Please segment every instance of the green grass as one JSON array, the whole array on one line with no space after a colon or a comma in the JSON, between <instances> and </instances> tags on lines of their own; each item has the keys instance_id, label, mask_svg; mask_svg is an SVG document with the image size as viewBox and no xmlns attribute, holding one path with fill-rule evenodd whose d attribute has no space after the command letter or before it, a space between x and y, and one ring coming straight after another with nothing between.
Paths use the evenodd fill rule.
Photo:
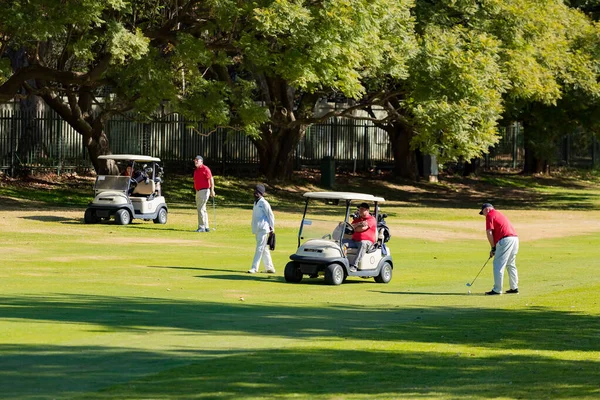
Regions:
<instances>
[{"instance_id":1,"label":"green grass","mask_svg":"<svg viewBox=\"0 0 600 400\"><path fill-rule=\"evenodd\" d=\"M270 196L277 217L278 247L272 254L279 273L246 275L253 253L254 239L250 232L250 190L255 182L218 177L217 230L208 234L193 233L196 218L188 178L174 179L168 191L174 195L167 225L135 221L131 226L83 225L83 200L61 208L51 189L43 196L8 183L0 188L0 307L0 385L3 399L308 399L499 398L598 398L600 369L600 236L594 224L600 219L599 190L583 178L568 184L556 181L522 184L524 177L507 176L521 195L504 207L522 236L518 263L522 294L486 297L481 294L492 287L491 267L489 263L467 295L466 282L471 282L487 258L488 247L477 207L480 197L495 190L483 178L474 183L486 189L469 197L455 190L457 182L418 186L427 189L417 196L392 184L372 181L371 186L392 201L385 207L394 236L389 244L395 261L394 278L386 285L355 278L338 287L325 286L321 278L288 285L282 277L283 267L296 246L296 232L301 210L301 188L311 185L272 186ZM562 222L539 239L531 227L546 221ZM527 202L528 196L544 198L541 209Z\"/></svg>"}]
</instances>

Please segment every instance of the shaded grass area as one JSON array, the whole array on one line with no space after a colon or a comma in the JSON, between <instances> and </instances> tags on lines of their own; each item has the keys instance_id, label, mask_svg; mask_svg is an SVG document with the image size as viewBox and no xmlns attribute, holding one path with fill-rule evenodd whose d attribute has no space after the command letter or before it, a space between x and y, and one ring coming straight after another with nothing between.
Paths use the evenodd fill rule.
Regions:
<instances>
[{"instance_id":1,"label":"shaded grass area","mask_svg":"<svg viewBox=\"0 0 600 400\"><path fill-rule=\"evenodd\" d=\"M298 396L302 398L398 398L418 396L452 398L467 396L484 397L510 389L509 398L592 398L600 393L597 377L600 372L600 364L590 352L598 352L600 329L595 316L536 307L514 310L444 307L397 307L392 309L334 304L329 307L229 304L149 298L124 298L105 296L56 295L46 297L26 296L0 299L1 318L101 326L103 332L126 331L143 341L153 332L167 329L185 332L189 335L238 335L231 349L179 348L159 351L120 348L118 341L109 346L69 345L0 345L2 371L13 371L0 375L0 382L8 399L23 396L23 388L51 397L87 393L82 398L116 399L133 398L206 398L223 399L246 398L284 398ZM267 336L275 340L288 339L299 344L288 348L252 348L254 338ZM117 385L94 394L87 391L104 386L109 382Z\"/></svg>"},{"instance_id":2,"label":"shaded grass area","mask_svg":"<svg viewBox=\"0 0 600 400\"><path fill-rule=\"evenodd\" d=\"M404 203L416 206L435 207L471 208L482 202L501 204L502 208L527 209L541 208L546 209L600 210L600 178L597 171L574 171L564 170L551 175L537 175L531 176L503 173L490 173L479 176L463 177L451 175L442 175L439 183L407 181L395 178L391 175L375 176L346 173L336 175L336 185L333 190L367 193L384 197L389 201ZM47 176L17 181L4 178L0 181L0 204L11 207L21 207L32 202L41 205L63 207L84 207L93 197L93 177ZM302 194L307 191L331 190L320 185L320 175L318 171L297 173L289 182L267 182L258 178L240 178L228 176L216 176L216 202L221 205L251 208L253 187L258 183L266 183L268 199L281 210L296 211L303 201ZM170 206L176 208L194 206L195 199L192 176L167 175L163 184L163 192Z\"/></svg>"},{"instance_id":3,"label":"shaded grass area","mask_svg":"<svg viewBox=\"0 0 600 400\"><path fill-rule=\"evenodd\" d=\"M249 304L245 302L228 303L160 298L144 298L91 295L50 294L46 296L31 296L1 297L0 314L2 318L94 325L103 327L99 331L121 331L146 333L168 329L182 330L202 334L217 334L235 331L237 335L256 335L288 339L329 340L334 339L391 342L438 343L464 345L494 349L561 351L600 351L600 327L596 316L578 312L561 311L533 305L520 309L496 309L460 307L405 307L396 306L390 309L356 304L348 305L332 302L328 307L314 306ZM280 276L276 281L270 280L271 284L281 283L284 290L287 285ZM497 321L502 321L502 329L490 329Z\"/></svg>"},{"instance_id":4,"label":"shaded grass area","mask_svg":"<svg viewBox=\"0 0 600 400\"><path fill-rule=\"evenodd\" d=\"M115 399L119 398L202 399L306 398L353 399L428 398L490 398L490 392L497 393L504 398L593 398L599 395L598 385L592 384L599 370L594 362L563 361L532 355L476 355L459 353L451 354L428 352L406 352L355 350L299 350L273 350L232 356L173 370L150 378L105 391L89 398L94 399ZM577 375L570 374L574 370L578 371Z\"/></svg>"}]
</instances>

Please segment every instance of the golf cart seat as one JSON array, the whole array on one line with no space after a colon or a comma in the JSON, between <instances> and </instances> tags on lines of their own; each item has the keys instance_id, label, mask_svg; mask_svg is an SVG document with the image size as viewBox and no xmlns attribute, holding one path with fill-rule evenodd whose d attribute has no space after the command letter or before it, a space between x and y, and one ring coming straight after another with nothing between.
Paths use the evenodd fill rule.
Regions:
<instances>
[{"instance_id":1,"label":"golf cart seat","mask_svg":"<svg viewBox=\"0 0 600 400\"><path fill-rule=\"evenodd\" d=\"M379 228L378 230L378 234L377 239L373 246L372 247L373 250L381 247L384 242L385 235L384 232L384 228Z\"/></svg>"},{"instance_id":2,"label":"golf cart seat","mask_svg":"<svg viewBox=\"0 0 600 400\"><path fill-rule=\"evenodd\" d=\"M156 185L154 181L149 179L138 182L134 189L132 195L134 196L138 196L142 197L146 196L150 196L154 194L156 190Z\"/></svg>"}]
</instances>

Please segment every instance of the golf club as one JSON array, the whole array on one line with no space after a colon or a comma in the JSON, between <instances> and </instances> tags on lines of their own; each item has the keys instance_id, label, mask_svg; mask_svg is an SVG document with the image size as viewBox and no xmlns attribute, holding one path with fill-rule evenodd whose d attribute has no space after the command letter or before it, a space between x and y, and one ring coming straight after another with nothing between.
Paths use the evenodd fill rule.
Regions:
<instances>
[{"instance_id":1,"label":"golf club","mask_svg":"<svg viewBox=\"0 0 600 400\"><path fill-rule=\"evenodd\" d=\"M471 287L472 285L483 270L487 264L490 259L493 257L491 255L486 261L476 276L471 283L466 283L467 288L468 287Z\"/></svg>"},{"instance_id":2,"label":"golf club","mask_svg":"<svg viewBox=\"0 0 600 400\"><path fill-rule=\"evenodd\" d=\"M216 214L215 198L213 195L212 200L213 204L214 218L214 224L213 231L216 230L217 223Z\"/></svg>"}]
</instances>

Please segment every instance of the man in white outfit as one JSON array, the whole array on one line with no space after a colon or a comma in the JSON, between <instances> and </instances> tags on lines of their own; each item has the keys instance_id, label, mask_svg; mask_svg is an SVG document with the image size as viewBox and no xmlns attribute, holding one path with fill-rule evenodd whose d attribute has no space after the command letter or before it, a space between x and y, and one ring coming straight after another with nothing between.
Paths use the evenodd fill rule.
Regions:
<instances>
[{"instance_id":1,"label":"man in white outfit","mask_svg":"<svg viewBox=\"0 0 600 400\"><path fill-rule=\"evenodd\" d=\"M252 232L256 237L256 249L251 269L246 272L253 274L258 272L261 257L265 268L265 272L270 273L275 273L275 269L273 265L269 248L267 241L269 233L274 232L275 222L274 215L268 202L264 199L265 189L264 185L258 184L255 189L254 194L255 199L253 209L251 227L252 225Z\"/></svg>"}]
</instances>

